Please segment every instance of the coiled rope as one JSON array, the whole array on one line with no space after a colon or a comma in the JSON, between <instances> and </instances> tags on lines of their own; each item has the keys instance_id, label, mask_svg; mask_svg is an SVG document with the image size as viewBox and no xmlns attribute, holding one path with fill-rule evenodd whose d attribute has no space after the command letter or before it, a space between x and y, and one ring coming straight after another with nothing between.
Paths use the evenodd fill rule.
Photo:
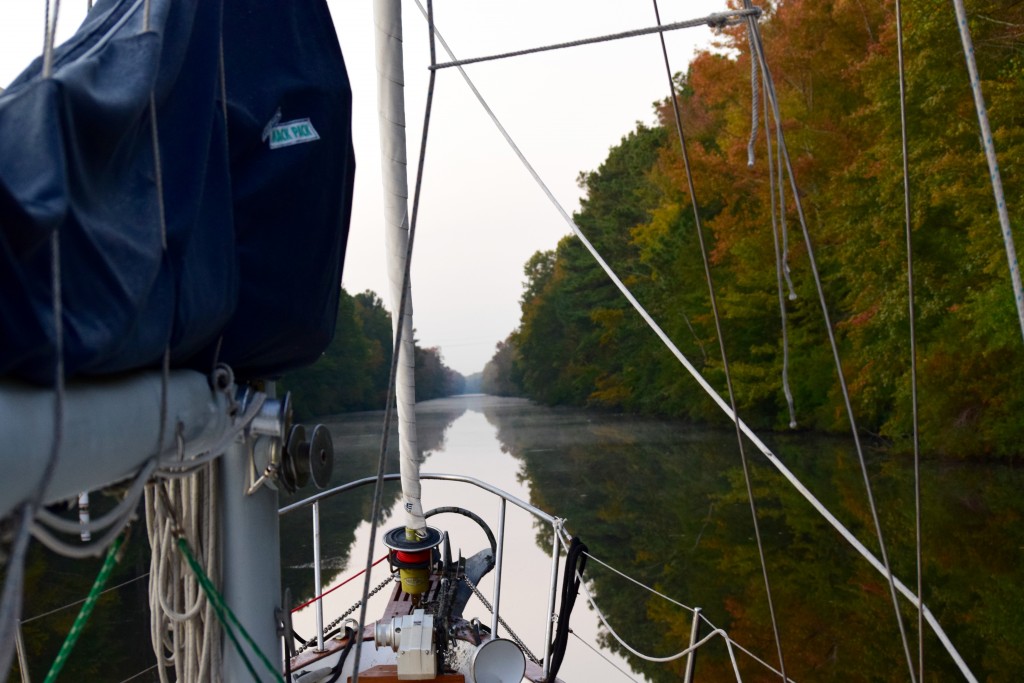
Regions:
<instances>
[{"instance_id":1,"label":"coiled rope","mask_svg":"<svg viewBox=\"0 0 1024 683\"><path fill-rule=\"evenodd\" d=\"M217 509L218 484L215 466L208 464L193 475L156 483L146 487L146 517L152 554L149 587L151 618L151 640L157 658L160 683L209 681L221 666L220 635L215 607L209 601L197 576L175 546L179 536L198 549L207 574L216 580L220 572L218 524L211 511Z\"/></svg>"}]
</instances>

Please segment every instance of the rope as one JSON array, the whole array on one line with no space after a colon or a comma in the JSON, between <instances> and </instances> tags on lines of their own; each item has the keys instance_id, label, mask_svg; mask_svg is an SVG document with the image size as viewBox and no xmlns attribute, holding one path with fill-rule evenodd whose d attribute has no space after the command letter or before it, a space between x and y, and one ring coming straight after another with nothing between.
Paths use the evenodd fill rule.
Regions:
<instances>
[{"instance_id":1,"label":"rope","mask_svg":"<svg viewBox=\"0 0 1024 683\"><path fill-rule=\"evenodd\" d=\"M759 77L757 65L757 60L754 58L753 49L750 54L751 58L751 130L747 148L748 156L748 167L753 167L755 163L755 148L759 124L759 89L758 87Z\"/></svg>"},{"instance_id":2,"label":"rope","mask_svg":"<svg viewBox=\"0 0 1024 683\"><path fill-rule=\"evenodd\" d=\"M124 540L124 536L119 536L109 548L104 562L85 601L45 679L45 683L54 683L63 668L85 625L91 615L97 601L103 591L103 587L106 583L119 558L119 552Z\"/></svg>"},{"instance_id":3,"label":"rope","mask_svg":"<svg viewBox=\"0 0 1024 683\"><path fill-rule=\"evenodd\" d=\"M632 676L605 655L599 650L586 641L573 631L570 628L569 633L570 634L609 664L629 679L629 680L636 681Z\"/></svg>"},{"instance_id":4,"label":"rope","mask_svg":"<svg viewBox=\"0 0 1024 683\"><path fill-rule=\"evenodd\" d=\"M331 593L339 589L353 580L357 578L367 571L363 569L342 582L317 596L291 609L291 612L294 613L320 600ZM389 556L386 554L374 562L372 566L376 566Z\"/></svg>"},{"instance_id":5,"label":"rope","mask_svg":"<svg viewBox=\"0 0 1024 683\"><path fill-rule=\"evenodd\" d=\"M601 565L645 590L663 599L672 604L692 612L697 610L684 604L668 596L624 573L589 553L585 553L587 558Z\"/></svg>"},{"instance_id":6,"label":"rope","mask_svg":"<svg viewBox=\"0 0 1024 683\"><path fill-rule=\"evenodd\" d=\"M151 484L146 490L146 517L152 554L149 587L151 619L151 640L158 663L160 680L165 683L171 680L186 682L210 680L221 667L220 635L215 608L207 598L198 580L190 571L174 546L177 535L182 535L200 549L207 576L219 576L219 528L213 511L218 508L218 486L215 466L208 465L190 476Z\"/></svg>"},{"instance_id":7,"label":"rope","mask_svg":"<svg viewBox=\"0 0 1024 683\"><path fill-rule=\"evenodd\" d=\"M0 601L0 676L4 676L10 670L15 653L19 619L21 613L23 598L25 559L29 542L32 519L32 504L26 503L15 512L13 524L16 532L7 563L7 572Z\"/></svg>"},{"instance_id":8,"label":"rope","mask_svg":"<svg viewBox=\"0 0 1024 683\"><path fill-rule=\"evenodd\" d=\"M775 159L772 146L767 97L763 102L765 113L764 125L766 134L767 164L769 175L769 188L772 216L772 233L775 256L776 274L781 324L783 359L781 378L783 391L787 403L790 429L795 429L797 424L793 397L789 382L789 352L788 329L786 303L783 288L783 278L786 271L785 256L780 250L778 222L777 217ZM779 191L782 191L782 179L780 166L779 183Z\"/></svg>"},{"instance_id":9,"label":"rope","mask_svg":"<svg viewBox=\"0 0 1024 683\"><path fill-rule=\"evenodd\" d=\"M906 106L906 85L903 45L902 0L895 0L895 7L900 106L901 150L904 197L904 219L907 259L907 285L912 417L914 472L915 526L915 542L917 594L923 598L922 523L921 500L917 362L916 323L914 285L914 269L908 141ZM917 611L918 649L918 680L924 682L924 610L919 606Z\"/></svg>"},{"instance_id":10,"label":"rope","mask_svg":"<svg viewBox=\"0 0 1024 683\"><path fill-rule=\"evenodd\" d=\"M89 598L87 597L76 601L34 616L21 620L22 625L38 620L77 606L85 602ZM150 572L146 572L140 575L116 585L105 589L99 594L102 595L115 591L130 584L148 577Z\"/></svg>"},{"instance_id":11,"label":"rope","mask_svg":"<svg viewBox=\"0 0 1024 683\"><path fill-rule=\"evenodd\" d=\"M745 654L772 673L781 677L781 672L730 637L729 641L736 649ZM713 629L718 629L701 611L698 617ZM786 678L787 683L794 683L791 678Z\"/></svg>"},{"instance_id":12,"label":"rope","mask_svg":"<svg viewBox=\"0 0 1024 683\"><path fill-rule=\"evenodd\" d=\"M624 573L591 554L585 553L588 558L656 596L674 605L695 613L713 630L718 630L717 626L708 619L705 614L674 599ZM781 672L730 638L730 642L738 649L746 654L774 674L781 676Z\"/></svg>"},{"instance_id":13,"label":"rope","mask_svg":"<svg viewBox=\"0 0 1024 683\"><path fill-rule=\"evenodd\" d=\"M45 468L35 493L21 507L20 520L7 564L7 568L0 600L0 674L4 677L9 670L15 654L16 635L23 601L24 567L33 519L41 504L56 469L64 434L64 409L65 397L62 286L60 231L54 228L50 236L50 252L55 364L54 369L53 439ZM60 0L54 0L52 16L50 10L50 2L46 0L45 27L42 78L51 78L53 66L54 37L59 16Z\"/></svg>"},{"instance_id":14,"label":"rope","mask_svg":"<svg viewBox=\"0 0 1024 683\"><path fill-rule=\"evenodd\" d=\"M209 450L188 460L180 460L183 449L183 442L179 441L179 461L175 463L162 465L157 472L158 476L165 479L185 476L189 476L202 469L221 456L225 451L249 426L253 419L258 413L266 399L266 394L258 393L247 407L245 412L234 418L233 424Z\"/></svg>"},{"instance_id":15,"label":"rope","mask_svg":"<svg viewBox=\"0 0 1024 683\"><path fill-rule=\"evenodd\" d=\"M432 71L454 67L458 68L466 65L515 57L550 51L582 46L653 34L657 33L663 36L665 32L706 25L716 29L737 23L745 17L762 15L760 9L744 9L711 14L706 17L647 28L583 39L485 56L460 60L451 57L451 61L430 66Z\"/></svg>"},{"instance_id":16,"label":"rope","mask_svg":"<svg viewBox=\"0 0 1024 683\"><path fill-rule=\"evenodd\" d=\"M234 628L236 628L271 674L275 680L284 681L283 677L277 669L260 649L223 599L192 554L187 542L184 537L178 537L177 546L186 559L208 599L213 605L219 621L225 629L253 677L256 682L260 680L235 635Z\"/></svg>"},{"instance_id":17,"label":"rope","mask_svg":"<svg viewBox=\"0 0 1024 683\"><path fill-rule=\"evenodd\" d=\"M748 20L751 46L760 62L762 71L765 75L766 88L779 134L779 153L784 157L794 199L803 234L833 357L840 387L864 483L885 575L890 589L890 594L908 665L911 681L916 681L907 636L896 592L895 579L891 568L864 456L858 430L826 299L816 261L815 254L795 179L791 161L784 137L781 133L781 116L773 81L766 59L757 22ZM744 0L748 6L751 0Z\"/></svg>"},{"instance_id":18,"label":"rope","mask_svg":"<svg viewBox=\"0 0 1024 683\"><path fill-rule=\"evenodd\" d=\"M990 173L990 177L1009 267L1017 312L1022 332L1024 336L1024 291L1009 217L990 125L974 53L974 49L963 0L953 0L960 35L974 99L983 146Z\"/></svg>"},{"instance_id":19,"label":"rope","mask_svg":"<svg viewBox=\"0 0 1024 683\"><path fill-rule=\"evenodd\" d=\"M638 651L621 638L608 622L605 616L596 603L585 583L581 582L581 587L592 607L604 626L608 629L609 633L626 651L642 660L654 663L665 663L677 660L697 650L715 637L720 637L725 641L737 682L742 680L738 668L731 640L723 629L716 629L692 645L681 651L671 655L663 657L652 656Z\"/></svg>"},{"instance_id":20,"label":"rope","mask_svg":"<svg viewBox=\"0 0 1024 683\"><path fill-rule=\"evenodd\" d=\"M112 510L102 518L84 524L63 518L50 512L44 508L38 509L32 528L33 536L49 549L66 557L81 559L102 554L133 519L139 502L143 495L145 485L156 466L155 458L141 467L122 501ZM69 543L53 535L52 531L78 535L82 529L91 532L109 529L102 538L89 544Z\"/></svg>"},{"instance_id":21,"label":"rope","mask_svg":"<svg viewBox=\"0 0 1024 683\"><path fill-rule=\"evenodd\" d=\"M739 424L735 393L726 350L715 288L706 244L704 238L699 206L682 123L681 112L663 34L661 40L662 53L672 99L674 118L684 164L688 188L702 260L715 327L730 406L733 413L737 418L734 422L735 434L744 477L755 538L765 589L766 598L781 671L785 679L785 666L782 646L759 525L757 512L744 444ZM659 25L661 20L657 0L653 0L655 14ZM756 16L747 16L747 24L756 25ZM752 81L756 82L756 68L752 66ZM750 1L746 0L745 6L751 10ZM751 62L756 61L751 50Z\"/></svg>"},{"instance_id":22,"label":"rope","mask_svg":"<svg viewBox=\"0 0 1024 683\"><path fill-rule=\"evenodd\" d=\"M152 671L159 666L155 664L133 675L128 678L121 681L120 683L127 683L140 677Z\"/></svg>"}]
</instances>

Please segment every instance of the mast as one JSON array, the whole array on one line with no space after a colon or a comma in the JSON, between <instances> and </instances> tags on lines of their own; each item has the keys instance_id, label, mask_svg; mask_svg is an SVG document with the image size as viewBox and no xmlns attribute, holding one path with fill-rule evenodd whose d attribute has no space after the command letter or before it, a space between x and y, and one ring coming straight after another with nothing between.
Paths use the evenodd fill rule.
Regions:
<instances>
[{"instance_id":1,"label":"mast","mask_svg":"<svg viewBox=\"0 0 1024 683\"><path fill-rule=\"evenodd\" d=\"M378 111L384 203L384 214L390 302L393 313L393 333L396 339L401 328L401 342L394 352L398 355L396 382L401 476L406 533L410 540L425 536L426 528L420 496L420 461L417 445L415 407L415 365L411 289L408 276L409 223L402 24L400 0L374 0L374 10ZM406 297L403 316L402 296Z\"/></svg>"}]
</instances>

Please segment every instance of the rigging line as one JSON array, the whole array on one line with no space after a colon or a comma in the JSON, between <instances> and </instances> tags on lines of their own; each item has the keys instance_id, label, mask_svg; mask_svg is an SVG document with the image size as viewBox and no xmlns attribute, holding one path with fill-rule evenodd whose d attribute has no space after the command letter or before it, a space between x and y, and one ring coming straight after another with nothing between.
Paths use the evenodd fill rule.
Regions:
<instances>
[{"instance_id":1,"label":"rigging line","mask_svg":"<svg viewBox=\"0 0 1024 683\"><path fill-rule=\"evenodd\" d=\"M903 43L902 6L901 0L895 0L895 10L900 109L901 147L904 201L904 224L906 243L908 313L911 386L913 456L914 460L915 538L917 594L923 598L922 527L919 433L919 406L918 397L916 323L914 285L914 271L908 138L906 106L906 85ZM918 680L924 682L924 636L923 611L919 606L917 615L918 641Z\"/></svg>"},{"instance_id":2,"label":"rigging line","mask_svg":"<svg viewBox=\"0 0 1024 683\"><path fill-rule=\"evenodd\" d=\"M294 613L322 599L331 593L346 585L353 580L364 574L366 570L364 569L355 574L336 585L305 602L289 610ZM375 566L390 556L386 554L376 560L372 565Z\"/></svg>"},{"instance_id":3,"label":"rigging line","mask_svg":"<svg viewBox=\"0 0 1024 683\"><path fill-rule=\"evenodd\" d=\"M594 556L588 552L582 553L588 558L601 565L613 572L655 595L679 607L695 613L695 609L684 604L631 577Z\"/></svg>"},{"instance_id":4,"label":"rigging line","mask_svg":"<svg viewBox=\"0 0 1024 683\"><path fill-rule=\"evenodd\" d=\"M568 226L624 296L668 349L709 397L730 420L737 421L743 433L793 487L839 534L860 555L883 576L887 574L885 566L795 475L748 425L737 417L728 405L643 307L585 236L533 167L497 118L464 70L460 69L460 73L475 96L500 133L539 187ZM967 680L976 683L976 679L964 660L932 612L924 605L925 619ZM897 590L916 608L920 600L907 586L894 577ZM435 27L438 40L447 53L454 58L449 47ZM425 14L422 4L416 1L420 11Z\"/></svg>"},{"instance_id":5,"label":"rigging line","mask_svg":"<svg viewBox=\"0 0 1024 683\"><path fill-rule=\"evenodd\" d=\"M730 370L716 293L709 260L691 166L682 121L682 116L663 33L660 37L663 58L671 96L676 130L680 145L694 219L694 225L699 243L711 308L713 315L730 406L734 415L738 415L734 387ZM734 423L736 439L743 472L749 506L764 585L766 597L782 678L786 678L784 656L762 539L760 531L757 511L743 439L738 418ZM652 0L657 23L661 23L658 0ZM756 90L756 68L752 66L752 81ZM747 17L748 24L756 24L756 17ZM756 112L757 107L755 102L751 108ZM751 62L756 61L751 50ZM757 130L755 112L755 124L753 132ZM750 10L750 2L745 5ZM752 136L751 148L754 140Z\"/></svg>"},{"instance_id":6,"label":"rigging line","mask_svg":"<svg viewBox=\"0 0 1024 683\"><path fill-rule=\"evenodd\" d=\"M120 550L124 541L124 536L119 536L115 542L110 546L103 564L88 595L46 676L45 683L51 683L56 680L59 675L78 640L84 627L91 615L100 596L104 591L102 589L120 558Z\"/></svg>"},{"instance_id":7,"label":"rigging line","mask_svg":"<svg viewBox=\"0 0 1024 683\"><path fill-rule=\"evenodd\" d=\"M981 82L975 58L975 52L963 0L953 0L960 35L974 99L977 116L985 154L990 173L990 177L1011 277L1017 312L1023 337L1024 335L1024 287L1022 283L1009 216L985 101L981 88Z\"/></svg>"},{"instance_id":8,"label":"rigging line","mask_svg":"<svg viewBox=\"0 0 1024 683\"><path fill-rule=\"evenodd\" d=\"M388 385L389 388L373 498L370 534L362 593L364 597L360 606L358 626L361 630L364 626L370 591L370 574L374 557L378 512L382 506L384 473L399 357L399 351L403 334L403 324L409 299L412 256L418 219L418 213L435 81L435 71L430 70L421 141L419 152L412 213L406 250L402 287L395 336L395 341ZM358 683L362 648L356 648L353 662L352 683ZM432 0L427 0L429 8L427 15L429 28L433 28L433 11ZM435 59L433 30L430 30L430 49L432 66Z\"/></svg>"},{"instance_id":9,"label":"rigging line","mask_svg":"<svg viewBox=\"0 0 1024 683\"><path fill-rule=\"evenodd\" d=\"M83 598L76 601L48 611L22 620L20 624L24 625L74 607L83 603L89 598ZM111 587L105 589L99 594L102 595L117 590L145 578L149 577L150 572L146 572L142 574Z\"/></svg>"},{"instance_id":10,"label":"rigging line","mask_svg":"<svg viewBox=\"0 0 1024 683\"><path fill-rule=\"evenodd\" d=\"M783 255L780 249L779 234L777 218L778 209L776 199L776 176L774 171L776 162L771 140L770 117L767 98L763 98L764 112L764 124L766 136L767 164L769 175L769 182L772 217L772 233L776 264L777 288L780 311L783 353L782 370L782 386L789 414L789 429L795 429L797 424L793 397L789 382L789 347L786 303L783 288L783 278L784 266ZM779 184L781 190L782 180L780 173Z\"/></svg>"},{"instance_id":11,"label":"rigging line","mask_svg":"<svg viewBox=\"0 0 1024 683\"><path fill-rule=\"evenodd\" d=\"M60 6L60 0L53 0L53 11L51 17L51 4L50 0L46 0L44 17L45 17L42 73L43 78L48 78L52 75L54 50L56 29L58 21Z\"/></svg>"},{"instance_id":12,"label":"rigging line","mask_svg":"<svg viewBox=\"0 0 1024 683\"><path fill-rule=\"evenodd\" d=\"M729 640L735 648L742 652L772 673L778 676L782 675L780 671L759 657L751 651L743 646L737 641L730 637ZM702 612L698 616L703 621L712 629L718 629ZM786 683L795 683L793 679L786 677Z\"/></svg>"},{"instance_id":13,"label":"rigging line","mask_svg":"<svg viewBox=\"0 0 1024 683\"><path fill-rule=\"evenodd\" d=\"M192 555L186 540L180 535L177 539L177 546L185 557L206 595L209 602L213 605L216 616L238 652L254 681L258 683L262 680L256 673L255 669L238 640L233 627L237 627L246 641L266 668L269 670L275 681L283 682L283 678L268 658L260 649L224 601L196 561Z\"/></svg>"},{"instance_id":14,"label":"rigging line","mask_svg":"<svg viewBox=\"0 0 1024 683\"><path fill-rule=\"evenodd\" d=\"M784 158L793 196L806 246L809 263L814 279L842 394L861 471L887 581L912 683L916 678L905 627L899 605L895 580L891 567L859 435L850 397L822 283L814 254L813 246L796 184L796 180L785 139L780 132L779 141L779 152ZM766 80L767 90L766 94L771 102L777 130L781 130L781 116L773 80L767 64L760 33L756 21L748 20L752 48L756 50ZM752 0L744 0L748 6Z\"/></svg>"},{"instance_id":15,"label":"rigging line","mask_svg":"<svg viewBox=\"0 0 1024 683\"><path fill-rule=\"evenodd\" d=\"M128 678L121 681L120 683L128 683L151 671L155 670L159 665L155 664L133 675Z\"/></svg>"},{"instance_id":16,"label":"rigging line","mask_svg":"<svg viewBox=\"0 0 1024 683\"><path fill-rule=\"evenodd\" d=\"M782 265L784 278L788 289L788 299L795 302L798 297L795 291L791 275L791 270L789 262L789 238L786 214L785 186L782 154L776 153L776 174L778 182L779 219L782 242ZM776 128L777 140L781 140L782 134L781 123ZM765 97L766 108L769 103Z\"/></svg>"},{"instance_id":17,"label":"rigging line","mask_svg":"<svg viewBox=\"0 0 1024 683\"><path fill-rule=\"evenodd\" d=\"M635 682L637 680L603 653L570 629L569 633L575 637L580 642L600 657L607 663L616 669L630 680Z\"/></svg>"},{"instance_id":18,"label":"rigging line","mask_svg":"<svg viewBox=\"0 0 1024 683\"><path fill-rule=\"evenodd\" d=\"M15 634L22 607L22 590L24 586L24 568L34 515L39 508L55 472L64 435L64 411L65 395L62 290L60 231L55 225L50 236L50 254L55 366L54 370L53 437L46 465L36 491L21 507L21 518L7 564L7 570L0 599L0 671L4 676L10 668L14 653ZM54 0L52 17L49 0L46 2L42 77L47 79L52 77L54 45L54 37L59 16L60 0Z\"/></svg>"},{"instance_id":19,"label":"rigging line","mask_svg":"<svg viewBox=\"0 0 1024 683\"><path fill-rule=\"evenodd\" d=\"M445 69L454 67L458 68L466 65L509 58L556 50L653 34L657 33L663 36L665 32L706 25L713 28L720 28L740 22L743 18L760 15L762 11L758 8L713 13L701 18L618 33L508 52L460 60L450 57L451 61L430 66L431 70Z\"/></svg>"},{"instance_id":20,"label":"rigging line","mask_svg":"<svg viewBox=\"0 0 1024 683\"><path fill-rule=\"evenodd\" d=\"M751 130L748 142L748 167L753 167L755 163L755 148L759 124L759 90L758 86L759 78L756 59L753 58L753 53L751 50L751 99L752 103L751 110Z\"/></svg>"},{"instance_id":21,"label":"rigging line","mask_svg":"<svg viewBox=\"0 0 1024 683\"><path fill-rule=\"evenodd\" d=\"M732 641L723 629L716 629L704 637L683 650L672 655L661 657L656 657L642 653L631 646L614 630L597 604L579 573L575 572L576 577L580 580L580 587L583 591L594 611L611 636L627 651L642 660L654 663L665 663L677 660L697 650L715 637L720 637L725 641L737 682L742 682L732 645Z\"/></svg>"},{"instance_id":22,"label":"rigging line","mask_svg":"<svg viewBox=\"0 0 1024 683\"><path fill-rule=\"evenodd\" d=\"M53 552L68 558L79 559L85 559L91 557L98 557L109 545L115 541L120 533L131 523L134 509L121 518L98 540L86 545L76 545L65 541L56 536L50 529L36 522L32 526L32 535L41 543Z\"/></svg>"},{"instance_id":23,"label":"rigging line","mask_svg":"<svg viewBox=\"0 0 1024 683\"><path fill-rule=\"evenodd\" d=\"M25 502L13 516L17 531L7 561L7 573L0 598L0 671L4 676L9 671L13 660L19 619L22 607L23 597L25 557L29 543L32 518L32 505ZM20 524L17 518L20 513Z\"/></svg>"},{"instance_id":24,"label":"rigging line","mask_svg":"<svg viewBox=\"0 0 1024 683\"><path fill-rule=\"evenodd\" d=\"M111 510L102 517L86 523L76 520L69 520L42 508L37 512L36 521L63 533L76 534L83 530L93 532L105 529L117 523L133 513L142 495L144 486L148 480L149 474L156 468L156 459L151 459L140 468L124 498Z\"/></svg>"}]
</instances>

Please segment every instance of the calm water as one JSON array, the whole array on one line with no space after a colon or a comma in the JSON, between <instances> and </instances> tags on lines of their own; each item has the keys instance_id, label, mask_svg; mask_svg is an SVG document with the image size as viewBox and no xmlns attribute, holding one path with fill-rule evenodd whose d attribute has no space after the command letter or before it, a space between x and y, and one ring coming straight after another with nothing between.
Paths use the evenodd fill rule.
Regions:
<instances>
[{"instance_id":1,"label":"calm water","mask_svg":"<svg viewBox=\"0 0 1024 683\"><path fill-rule=\"evenodd\" d=\"M590 546L591 554L685 604L695 606L745 648L769 662L777 663L749 510L733 431L699 429L672 422L539 407L522 400L472 396L426 402L419 407L419 439L427 472L453 472L481 478L566 520L566 527ZM759 455L751 455L754 487L788 674L796 681L903 681L909 678L887 585ZM1009 467L930 464L923 465L925 596L928 603L979 679L1015 681L1024 669L1024 563L1022 473ZM770 445L820 499L871 548L877 548L858 466L846 441L801 435L774 439ZM587 568L591 589L613 628L640 651L661 657L685 648L690 632L689 613L648 593L592 562ZM542 650L551 536L510 507L501 614L537 653ZM614 646L581 595L572 622L574 633L561 674L567 680L679 680L682 663L644 664ZM911 468L874 456L870 471L894 570L909 586L915 583ZM331 586L366 564L369 494L368 489L323 510L325 582ZM338 482L372 473L379 441L380 414L363 414L330 421L338 452ZM310 520L306 512L283 521L285 578L297 599L312 595ZM424 508L456 504L475 510L496 529L497 502L487 495L455 485L426 482ZM725 646L713 641L697 658L696 681L729 680L730 671ZM485 540L472 524L444 514L430 522L449 531L466 556L482 548ZM925 639L926 680L956 680L956 668L930 632ZM327 598L327 620L348 608L357 598L361 579ZM744 680L777 680L747 655L737 654ZM397 525L397 486L388 487L384 529ZM302 634L316 632L311 610L297 615L296 627ZM913 652L917 651L916 612L903 609ZM466 610L488 623L487 613L474 599Z\"/></svg>"},{"instance_id":2,"label":"calm water","mask_svg":"<svg viewBox=\"0 0 1024 683\"><path fill-rule=\"evenodd\" d=\"M426 402L418 410L419 444L425 455L424 471L458 473L483 479L564 519L595 556L685 604L700 607L707 618L756 655L775 664L777 660L733 431L701 429L664 421L538 407L521 400L474 396ZM909 679L886 583L757 455L751 455L752 473L788 675L797 681L905 681ZM923 467L925 599L980 680L1017 681L1024 670L1024 496L1024 474L1007 466L926 463ZM132 580L149 570L144 529L139 527L109 585L126 584L104 595L62 679L121 682L152 664L145 605L146 580ZM820 499L871 548L876 548L860 472L846 441L799 435L773 439L770 445ZM24 611L32 680L42 680L77 610L47 612L84 596L101 563L63 561L33 548ZM501 614L535 652L542 652L551 537L526 514L509 506ZM589 586L613 628L642 652L664 657L683 649L690 636L690 615L592 562L587 567ZM679 681L682 663L645 664L611 645L606 631L581 595L571 622L574 632L560 676L568 681ZM363 567L367 555L371 489L367 488L326 502L321 511L325 587L335 585ZM871 474L894 571L910 586L915 583L911 468L873 456ZM382 414L366 413L329 419L336 446L335 484L371 474L375 469ZM282 519L283 576L296 604L314 595L310 515L305 510ZM451 483L424 482L424 508L458 504L477 512L496 530L498 502L488 494ZM439 515L430 524L450 531L454 547L469 556L487 542L475 525L452 515ZM712 641L698 656L695 681L731 680L726 650L720 641ZM949 657L930 633L925 641L926 681L959 680ZM325 598L328 622L355 603L362 585L361 578ZM738 657L744 681L779 680L742 652ZM399 524L397 484L386 488L383 530ZM295 630L308 637L316 632L312 610L296 613ZM913 652L917 650L916 614L904 609ZM474 598L465 612L489 624L487 612ZM390 455L388 471L397 471L396 455ZM491 584L486 578L480 587L490 597ZM369 618L376 618L380 606L371 604ZM385 576L378 566L373 586ZM154 680L151 673L131 680Z\"/></svg>"}]
</instances>

